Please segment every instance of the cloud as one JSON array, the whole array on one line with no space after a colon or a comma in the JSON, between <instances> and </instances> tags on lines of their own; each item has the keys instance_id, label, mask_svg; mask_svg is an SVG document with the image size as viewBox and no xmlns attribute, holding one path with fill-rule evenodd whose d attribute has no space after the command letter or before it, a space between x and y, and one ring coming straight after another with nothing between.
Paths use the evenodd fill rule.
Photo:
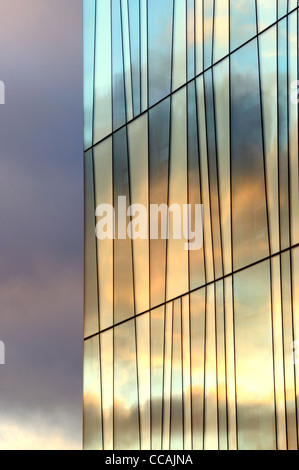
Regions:
<instances>
[{"instance_id":1,"label":"cloud","mask_svg":"<svg viewBox=\"0 0 299 470\"><path fill-rule=\"evenodd\" d=\"M6 345L6 365L0 367L0 411L1 415L0 436L0 449L81 448L82 406L83 270L83 153L82 54L82 24L81 1L13 0L1 4L0 35L1 79L6 85L6 104L0 108L0 222L0 338Z\"/></svg>"}]
</instances>

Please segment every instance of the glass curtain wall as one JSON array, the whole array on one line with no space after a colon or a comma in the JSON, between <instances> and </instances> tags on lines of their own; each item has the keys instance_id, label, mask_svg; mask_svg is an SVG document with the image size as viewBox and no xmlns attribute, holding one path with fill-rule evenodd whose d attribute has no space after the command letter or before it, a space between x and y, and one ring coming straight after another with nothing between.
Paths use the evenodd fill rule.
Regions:
<instances>
[{"instance_id":1,"label":"glass curtain wall","mask_svg":"<svg viewBox=\"0 0 299 470\"><path fill-rule=\"evenodd\" d=\"M84 397L84 449L221 450L298 449L299 415L299 259L298 86L299 75L298 35L299 21L298 0L104 0L84 0L85 210ZM203 247L198 250L185 250L185 240L150 239L151 221L149 216L145 237L133 240L128 237L100 240L96 238L97 205L104 204L114 205L118 221L118 196L126 196L124 211L132 204L142 204L148 211L151 204L203 204Z\"/></svg>"}]
</instances>

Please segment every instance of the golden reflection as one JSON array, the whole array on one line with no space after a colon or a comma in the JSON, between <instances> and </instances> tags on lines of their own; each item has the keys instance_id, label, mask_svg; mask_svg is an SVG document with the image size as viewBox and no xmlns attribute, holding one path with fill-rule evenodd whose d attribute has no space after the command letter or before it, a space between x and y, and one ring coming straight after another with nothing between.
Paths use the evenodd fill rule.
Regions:
<instances>
[{"instance_id":1,"label":"golden reflection","mask_svg":"<svg viewBox=\"0 0 299 470\"><path fill-rule=\"evenodd\" d=\"M299 172L298 155L298 106L296 101L293 103L291 99L289 106L289 129L290 173L290 179L291 199L290 203L291 213L291 244L293 245L299 242L299 180L298 176ZM297 40L297 24L298 20L297 15L299 13L295 12L289 16L289 29L288 33L289 49L289 86L293 84L297 82L298 47ZM290 89L294 92L294 88Z\"/></svg>"},{"instance_id":2,"label":"golden reflection","mask_svg":"<svg viewBox=\"0 0 299 470\"><path fill-rule=\"evenodd\" d=\"M170 418L171 410L170 406L171 402L171 372L172 350L172 334L173 312L173 303L166 304L165 319L165 330L164 369L163 399L164 400L163 415L163 436L162 449L166 450L170 449Z\"/></svg>"},{"instance_id":3,"label":"golden reflection","mask_svg":"<svg viewBox=\"0 0 299 470\"><path fill-rule=\"evenodd\" d=\"M102 380L102 392L103 414L103 432L104 450L113 450L114 443L113 442L113 366L114 362L113 349L113 331L111 330L105 332L100 335L101 347L101 358Z\"/></svg>"},{"instance_id":4,"label":"golden reflection","mask_svg":"<svg viewBox=\"0 0 299 470\"><path fill-rule=\"evenodd\" d=\"M148 115L146 114L132 123L128 128L130 164L131 200L131 204L141 204L148 210L149 206L148 195L148 187L149 183L148 174ZM133 247L134 273L135 293L135 302L136 314L143 312L149 309L149 241L148 238L145 240L133 240Z\"/></svg>"},{"instance_id":5,"label":"golden reflection","mask_svg":"<svg viewBox=\"0 0 299 470\"><path fill-rule=\"evenodd\" d=\"M182 300L182 331L183 375L183 399L184 421L184 450L192 450L192 430L191 425L192 421L191 398L191 376L190 333L190 317L189 300L189 296L184 296Z\"/></svg>"},{"instance_id":6,"label":"golden reflection","mask_svg":"<svg viewBox=\"0 0 299 470\"><path fill-rule=\"evenodd\" d=\"M100 325L101 330L108 328L113 324L113 241L108 239L104 240L97 239L97 245L99 293ZM94 154L95 182L96 202L96 207L101 204L113 205L112 158L112 138L110 138L94 148Z\"/></svg>"},{"instance_id":7,"label":"golden reflection","mask_svg":"<svg viewBox=\"0 0 299 470\"><path fill-rule=\"evenodd\" d=\"M287 450L286 433L286 419L285 396L284 378L283 343L283 326L281 298L280 275L280 259L278 255L271 260L272 278L272 298L273 320L273 333L275 376L276 400L277 431L278 439L278 450Z\"/></svg>"},{"instance_id":8,"label":"golden reflection","mask_svg":"<svg viewBox=\"0 0 299 470\"><path fill-rule=\"evenodd\" d=\"M140 410L141 450L150 450L150 379L150 314L148 313L137 318L136 321L137 347L138 380L139 404Z\"/></svg>"},{"instance_id":9,"label":"golden reflection","mask_svg":"<svg viewBox=\"0 0 299 470\"><path fill-rule=\"evenodd\" d=\"M230 143L229 94L229 60L225 59L215 67L213 72L214 76L215 96L215 115L217 131L218 151L218 169L219 181L220 203L220 211L222 235L223 257L224 274L232 273L231 250L231 196L230 185L231 181L230 174Z\"/></svg>"},{"instance_id":10,"label":"golden reflection","mask_svg":"<svg viewBox=\"0 0 299 470\"><path fill-rule=\"evenodd\" d=\"M133 320L115 328L114 331L114 449L123 450L129 449L134 450L140 449L140 443L138 413L139 413L138 405L137 382L136 351L135 342L135 324Z\"/></svg>"},{"instance_id":11,"label":"golden reflection","mask_svg":"<svg viewBox=\"0 0 299 470\"><path fill-rule=\"evenodd\" d=\"M272 335L270 279L270 266L268 261L246 270L234 276L234 308L236 343L236 372L238 419L238 449L258 450L263 449L271 450L276 448L275 431L275 418L274 395Z\"/></svg>"},{"instance_id":12,"label":"golden reflection","mask_svg":"<svg viewBox=\"0 0 299 470\"><path fill-rule=\"evenodd\" d=\"M224 286L223 281L216 282L215 290L216 298L215 296L216 316L216 340L217 362L217 396L218 406L219 428L219 450L227 450L227 445L228 441L227 436L227 412L226 403L227 399L226 386L226 353L225 330L224 303Z\"/></svg>"},{"instance_id":13,"label":"golden reflection","mask_svg":"<svg viewBox=\"0 0 299 470\"><path fill-rule=\"evenodd\" d=\"M171 134L172 138L171 145L170 170L169 185L169 207L175 204L180 206L181 214L183 214L183 205L187 203L187 136L186 113L186 87L183 90L175 94L172 99L172 130ZM183 236L179 241L173 238L173 224L170 222L170 236L167 245L167 300L172 299L188 291L188 251L184 249L186 241ZM183 232L183 216L181 219L181 235Z\"/></svg>"},{"instance_id":14,"label":"golden reflection","mask_svg":"<svg viewBox=\"0 0 299 470\"><path fill-rule=\"evenodd\" d=\"M201 198L201 188L199 166L198 128L197 123L196 94L195 81L188 86L188 202L191 206L191 221L195 219L195 206L202 203ZM192 290L205 284L204 257L204 249L198 249L200 250L189 251L189 287Z\"/></svg>"},{"instance_id":15,"label":"golden reflection","mask_svg":"<svg viewBox=\"0 0 299 470\"><path fill-rule=\"evenodd\" d=\"M207 286L206 313L206 337L205 352L206 356L205 361L205 423L204 446L204 450L218 450L218 427L217 404L217 382L216 367L217 369L216 360L216 342L215 333L216 329L215 320L215 304L214 285Z\"/></svg>"},{"instance_id":16,"label":"golden reflection","mask_svg":"<svg viewBox=\"0 0 299 470\"><path fill-rule=\"evenodd\" d=\"M191 367L192 377L191 381L192 385L192 409L193 441L193 450L203 450L203 426L204 418L203 414L204 396L204 362L205 340L204 334L205 332L205 301L206 303L205 289L202 289L194 293L190 294L191 334Z\"/></svg>"},{"instance_id":17,"label":"golden reflection","mask_svg":"<svg viewBox=\"0 0 299 470\"><path fill-rule=\"evenodd\" d=\"M84 337L90 336L98 332L99 328L98 311L97 282L96 253L95 221L94 208L94 195L93 172L93 153L91 149L84 155L84 176L85 182L84 186L85 190L84 200L85 206L85 231L84 254L84 309Z\"/></svg>"},{"instance_id":18,"label":"golden reflection","mask_svg":"<svg viewBox=\"0 0 299 470\"><path fill-rule=\"evenodd\" d=\"M296 348L292 348L294 357L296 377L296 390L297 396L296 394L297 408L297 423L299 423L299 371L298 351L299 337L299 247L292 250L292 256L293 278L293 307L294 329L294 339L296 342L295 344Z\"/></svg>"},{"instance_id":19,"label":"golden reflection","mask_svg":"<svg viewBox=\"0 0 299 470\"><path fill-rule=\"evenodd\" d=\"M101 404L101 392L99 350L99 336L87 340L84 344L84 445L87 450L102 450L102 427Z\"/></svg>"},{"instance_id":20,"label":"golden reflection","mask_svg":"<svg viewBox=\"0 0 299 470\"><path fill-rule=\"evenodd\" d=\"M265 158L267 182L268 196L269 220L270 236L271 252L275 253L279 251L279 206L278 183L278 163L277 146L278 142L277 131L277 83L276 76L277 72L276 45L276 26L260 36L260 53L261 75L261 84L263 115L265 154ZM269 83L273 83L270 88Z\"/></svg>"},{"instance_id":21,"label":"golden reflection","mask_svg":"<svg viewBox=\"0 0 299 470\"><path fill-rule=\"evenodd\" d=\"M280 258L281 268L281 284L282 306L283 333L284 353L285 392L286 404L287 431L288 443L288 449L293 450L297 449L297 434L296 411L295 377L295 368L294 366L292 346L294 336L293 321L292 299L291 294L291 266L290 251L282 254Z\"/></svg>"},{"instance_id":22,"label":"golden reflection","mask_svg":"<svg viewBox=\"0 0 299 470\"><path fill-rule=\"evenodd\" d=\"M173 308L173 322L172 355L172 371L171 394L171 407L170 450L184 450L183 427L183 401L182 378L182 332L181 328L182 324L181 299L174 301Z\"/></svg>"},{"instance_id":23,"label":"golden reflection","mask_svg":"<svg viewBox=\"0 0 299 470\"><path fill-rule=\"evenodd\" d=\"M229 0L216 0L215 7L214 32L214 63L226 56L229 52Z\"/></svg>"},{"instance_id":24,"label":"golden reflection","mask_svg":"<svg viewBox=\"0 0 299 470\"><path fill-rule=\"evenodd\" d=\"M235 362L235 345L233 305L233 294L232 277L230 276L224 280L224 293L225 299L224 303L225 311L225 324L226 356L227 378L227 396L228 418L228 446L229 450L237 450L237 434L236 411L236 403L235 398L236 394L235 383L235 372L234 368Z\"/></svg>"},{"instance_id":25,"label":"golden reflection","mask_svg":"<svg viewBox=\"0 0 299 470\"><path fill-rule=\"evenodd\" d=\"M205 101L204 103L204 90L203 77L201 76L196 80L197 91L198 113L199 123L200 151L200 166L202 189L203 219L204 241L204 245L206 268L206 282L211 282L214 278L213 262L212 239L210 209L209 187L208 166L207 144L206 137Z\"/></svg>"},{"instance_id":26,"label":"golden reflection","mask_svg":"<svg viewBox=\"0 0 299 470\"><path fill-rule=\"evenodd\" d=\"M161 450L162 446L162 409L163 387L163 366L164 362L163 358L164 344L164 325L165 307L161 307L150 312L151 320L151 417L152 423L151 436L152 450Z\"/></svg>"},{"instance_id":27,"label":"golden reflection","mask_svg":"<svg viewBox=\"0 0 299 470\"><path fill-rule=\"evenodd\" d=\"M150 170L150 204L167 204L168 196L168 175L169 153L169 136L170 130L169 126L170 114L170 100L168 99L149 111L149 148ZM158 305L165 301L165 288L166 278L165 274L166 264L166 240L159 239L155 240L150 239L150 303L151 307Z\"/></svg>"}]
</instances>

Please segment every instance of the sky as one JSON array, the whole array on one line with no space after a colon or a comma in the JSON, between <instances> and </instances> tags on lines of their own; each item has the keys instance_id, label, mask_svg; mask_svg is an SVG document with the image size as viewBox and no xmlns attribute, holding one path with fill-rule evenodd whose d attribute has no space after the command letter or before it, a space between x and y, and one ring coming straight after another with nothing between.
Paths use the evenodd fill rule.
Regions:
<instances>
[{"instance_id":1,"label":"sky","mask_svg":"<svg viewBox=\"0 0 299 470\"><path fill-rule=\"evenodd\" d=\"M82 449L82 359L83 317L83 161L82 24L81 0L0 0L0 79L5 85L5 105L0 105L0 341L5 342L6 364L0 366L0 449Z\"/></svg>"}]
</instances>

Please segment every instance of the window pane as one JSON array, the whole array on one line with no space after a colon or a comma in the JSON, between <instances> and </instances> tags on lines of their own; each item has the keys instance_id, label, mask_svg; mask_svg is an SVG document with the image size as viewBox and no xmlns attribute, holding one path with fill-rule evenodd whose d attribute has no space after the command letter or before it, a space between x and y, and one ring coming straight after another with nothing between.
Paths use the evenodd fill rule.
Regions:
<instances>
[{"instance_id":1,"label":"window pane","mask_svg":"<svg viewBox=\"0 0 299 470\"><path fill-rule=\"evenodd\" d=\"M85 338L99 332L98 302L97 262L96 264L97 255L95 229L94 187L93 170L93 151L91 150L85 153L84 160L85 184L85 195L84 199L85 205L85 251L84 260L85 264L84 275L84 288L85 292L84 297L84 336Z\"/></svg>"},{"instance_id":2,"label":"window pane","mask_svg":"<svg viewBox=\"0 0 299 470\"><path fill-rule=\"evenodd\" d=\"M139 423L138 416L139 412L138 401L137 378L136 355L135 330L135 321L130 321L118 326L114 330L114 423L114 450L136 450L140 449L139 434Z\"/></svg>"},{"instance_id":3,"label":"window pane","mask_svg":"<svg viewBox=\"0 0 299 470\"><path fill-rule=\"evenodd\" d=\"M230 34L230 39L231 43L230 46L230 50L232 51L256 35L256 12L255 8L256 0L230 0L230 22L231 27Z\"/></svg>"},{"instance_id":4,"label":"window pane","mask_svg":"<svg viewBox=\"0 0 299 470\"><path fill-rule=\"evenodd\" d=\"M257 44L256 39L231 56L231 97L232 149L232 187L233 209L233 242L234 270L266 257L269 253L264 170L263 157L260 97L257 52Z\"/></svg>"},{"instance_id":5,"label":"window pane","mask_svg":"<svg viewBox=\"0 0 299 470\"><path fill-rule=\"evenodd\" d=\"M93 112L93 103L94 81L94 50L95 45L94 41L95 21L95 0L84 0L83 5L83 29L84 33L83 42L84 68L84 149L89 148L92 144Z\"/></svg>"},{"instance_id":6,"label":"window pane","mask_svg":"<svg viewBox=\"0 0 299 470\"><path fill-rule=\"evenodd\" d=\"M183 358L183 395L184 425L184 450L192 450L192 421L191 398L191 354L190 331L190 306L189 304L190 300L189 296L184 296L182 299L182 344L183 352L182 350Z\"/></svg>"},{"instance_id":7,"label":"window pane","mask_svg":"<svg viewBox=\"0 0 299 470\"><path fill-rule=\"evenodd\" d=\"M211 65L213 60L212 56L213 52L213 37L214 7L214 0L205 0L204 3L204 42L204 70Z\"/></svg>"},{"instance_id":8,"label":"window pane","mask_svg":"<svg viewBox=\"0 0 299 470\"><path fill-rule=\"evenodd\" d=\"M133 269L132 250L132 241L127 235L127 220L126 216L128 208L130 204L129 185L129 173L127 153L127 130L124 128L113 135L114 188L115 225L116 237L114 244L114 323L120 322L134 315ZM120 202L119 197L125 197L124 202Z\"/></svg>"},{"instance_id":9,"label":"window pane","mask_svg":"<svg viewBox=\"0 0 299 470\"><path fill-rule=\"evenodd\" d=\"M213 257L215 272L214 274L216 278L222 277L223 273L222 250L220 227L220 209L218 171L218 167L217 162L218 158L216 144L215 112L214 105L215 100L213 79L211 70L210 70L204 74L205 106L206 115L207 137L208 163L209 186L209 191L211 214L211 223L213 242Z\"/></svg>"},{"instance_id":10,"label":"window pane","mask_svg":"<svg viewBox=\"0 0 299 470\"><path fill-rule=\"evenodd\" d=\"M131 204L142 204L146 209L146 224L148 227L149 195L148 160L148 114L145 114L131 123L128 127L129 155L130 155L130 180ZM149 241L148 237L149 233L147 226L146 235L147 239L137 239L133 241L134 275L135 299L135 304L136 314L143 312L149 309ZM137 214L137 217L142 215ZM139 226L139 231L142 229Z\"/></svg>"},{"instance_id":11,"label":"window pane","mask_svg":"<svg viewBox=\"0 0 299 470\"><path fill-rule=\"evenodd\" d=\"M100 328L102 330L113 325L113 240L106 239L102 240L97 239L97 254L99 289ZM108 138L94 148L95 183L96 187L96 208L101 204L108 204L112 206L113 202L112 147L112 138Z\"/></svg>"},{"instance_id":12,"label":"window pane","mask_svg":"<svg viewBox=\"0 0 299 470\"><path fill-rule=\"evenodd\" d=\"M181 303L181 299L174 302L173 319L173 323L172 362L172 372L171 395L171 450L183 450L184 447L183 442L183 411L182 368L182 324Z\"/></svg>"},{"instance_id":13,"label":"window pane","mask_svg":"<svg viewBox=\"0 0 299 470\"><path fill-rule=\"evenodd\" d=\"M188 292L188 250L184 250L187 242L184 237L184 215L183 206L187 204L187 152L186 93L186 88L183 89L172 96L171 111L172 115L171 124L171 150L169 180L169 208L176 206L178 210L178 217L175 210L169 217L169 239L167 243L167 301ZM180 231L181 238L176 240L175 231Z\"/></svg>"},{"instance_id":14,"label":"window pane","mask_svg":"<svg viewBox=\"0 0 299 470\"><path fill-rule=\"evenodd\" d=\"M248 269L234 276L234 311L236 334L236 371L237 393L238 425L238 449L243 450L275 450L276 446L275 429L273 360L271 310L270 271L269 262L265 262Z\"/></svg>"},{"instance_id":15,"label":"window pane","mask_svg":"<svg viewBox=\"0 0 299 470\"><path fill-rule=\"evenodd\" d=\"M122 30L121 7L121 1L112 1L112 35L113 39L112 44L112 68L113 72L112 76L113 86L113 130L116 130L126 122L126 105L125 86L124 67L123 44Z\"/></svg>"},{"instance_id":16,"label":"window pane","mask_svg":"<svg viewBox=\"0 0 299 470\"><path fill-rule=\"evenodd\" d=\"M216 313L216 347L217 369L217 396L218 404L219 426L219 450L227 450L228 445L227 424L227 392L226 369L226 351L225 330L224 301L224 288L223 281L216 283L215 295Z\"/></svg>"},{"instance_id":17,"label":"window pane","mask_svg":"<svg viewBox=\"0 0 299 470\"><path fill-rule=\"evenodd\" d=\"M172 352L173 348L172 344L173 338L172 332L173 330L173 302L166 304L165 314L164 347L164 368L163 391L163 415L162 438L162 450L170 450L170 433L171 411L171 388L172 366Z\"/></svg>"},{"instance_id":18,"label":"window pane","mask_svg":"<svg viewBox=\"0 0 299 470\"><path fill-rule=\"evenodd\" d=\"M100 362L99 345L99 337L97 336L84 342L84 448L87 450L102 450L102 416L101 411L102 407L101 400Z\"/></svg>"},{"instance_id":19,"label":"window pane","mask_svg":"<svg viewBox=\"0 0 299 470\"><path fill-rule=\"evenodd\" d=\"M150 371L150 314L146 314L136 318L137 348L138 380L139 403L140 415L140 428L141 450L150 450L151 440L150 411L150 384L151 380Z\"/></svg>"},{"instance_id":20,"label":"window pane","mask_svg":"<svg viewBox=\"0 0 299 470\"><path fill-rule=\"evenodd\" d=\"M291 208L291 244L294 245L299 242L299 180L298 176L299 172L298 157L298 105L297 100L290 99L289 104L289 140L290 162L290 180L291 198L290 202ZM289 70L289 86L290 93L294 93L294 87L296 87L298 72L298 40L297 33L298 23L297 12L295 12L290 15L289 20L288 40L289 48L289 60L288 64Z\"/></svg>"},{"instance_id":21,"label":"window pane","mask_svg":"<svg viewBox=\"0 0 299 470\"><path fill-rule=\"evenodd\" d=\"M158 101L170 93L171 77L172 32L173 24L173 0L152 0L148 2L148 46L149 90L149 104L150 106Z\"/></svg>"},{"instance_id":22,"label":"window pane","mask_svg":"<svg viewBox=\"0 0 299 470\"><path fill-rule=\"evenodd\" d=\"M193 450L203 450L203 434L204 412L204 385L205 351L205 301L206 303L205 289L202 289L190 295L191 333L191 368L192 402Z\"/></svg>"},{"instance_id":23,"label":"window pane","mask_svg":"<svg viewBox=\"0 0 299 470\"><path fill-rule=\"evenodd\" d=\"M112 329L100 334L101 352L101 360L102 382L102 392L103 414L103 434L104 450L113 450L114 446L114 436L113 413L113 403L114 371L113 367L114 363L113 338L113 331Z\"/></svg>"},{"instance_id":24,"label":"window pane","mask_svg":"<svg viewBox=\"0 0 299 470\"><path fill-rule=\"evenodd\" d=\"M130 48L132 68L133 107L134 112L134 116L140 114L141 110L141 88L140 51L140 4L139 0L129 0L128 5L129 24L130 30L129 32L130 36Z\"/></svg>"},{"instance_id":25,"label":"window pane","mask_svg":"<svg viewBox=\"0 0 299 470\"><path fill-rule=\"evenodd\" d=\"M200 179L199 166L199 141L198 136L197 113L196 97L195 82L191 82L188 86L188 150L188 202L191 206L191 220L195 220L195 205L202 203ZM189 263L190 289L193 290L194 288L202 286L205 282L204 250L202 246L202 249L189 251Z\"/></svg>"},{"instance_id":26,"label":"window pane","mask_svg":"<svg viewBox=\"0 0 299 470\"><path fill-rule=\"evenodd\" d=\"M277 31L277 27L273 27L259 37L261 77L261 90L263 117L266 173L268 197L270 238L271 252L276 254L279 250L280 245L279 214L278 171L278 155L277 116L277 44L276 39Z\"/></svg>"},{"instance_id":27,"label":"window pane","mask_svg":"<svg viewBox=\"0 0 299 470\"><path fill-rule=\"evenodd\" d=\"M232 273L231 240L231 195L230 156L230 113L229 102L230 98L229 89L229 60L225 59L221 63L217 64L213 70L215 93L215 113L217 136L218 167L220 203L222 244L223 254L223 262L224 274Z\"/></svg>"},{"instance_id":28,"label":"window pane","mask_svg":"<svg viewBox=\"0 0 299 470\"><path fill-rule=\"evenodd\" d=\"M187 80L192 79L195 75L195 30L196 32L195 25L195 0L187 0Z\"/></svg>"},{"instance_id":29,"label":"window pane","mask_svg":"<svg viewBox=\"0 0 299 470\"><path fill-rule=\"evenodd\" d=\"M205 363L205 404L204 427L204 450L218 450L218 419L217 396L216 353L216 340L215 333L216 329L215 318L215 304L214 285L209 285L206 290L206 312Z\"/></svg>"},{"instance_id":30,"label":"window pane","mask_svg":"<svg viewBox=\"0 0 299 470\"><path fill-rule=\"evenodd\" d=\"M200 165L201 185L202 193L203 215L204 243L203 247L205 256L206 282L211 282L214 278L214 265L213 261L212 238L211 223L210 200L209 175L208 174L208 157L206 125L206 115L204 93L204 84L203 75L197 79L196 88L197 86L197 102L199 134L200 150Z\"/></svg>"},{"instance_id":31,"label":"window pane","mask_svg":"<svg viewBox=\"0 0 299 470\"><path fill-rule=\"evenodd\" d=\"M170 131L170 100L167 99L149 111L149 141L150 163L150 204L167 204L168 200L168 169L169 153ZM150 239L150 284L151 306L158 305L165 301L165 292L166 246L166 240L160 239L156 240Z\"/></svg>"},{"instance_id":32,"label":"window pane","mask_svg":"<svg viewBox=\"0 0 299 470\"><path fill-rule=\"evenodd\" d=\"M275 22L277 17L277 1L269 0L257 0L258 23L258 26L259 32L263 30Z\"/></svg>"},{"instance_id":33,"label":"window pane","mask_svg":"<svg viewBox=\"0 0 299 470\"><path fill-rule=\"evenodd\" d=\"M100 2L96 1L96 42L95 49L96 53L95 68L95 99L94 122L94 135L93 142L94 144L98 142L112 131L112 106L111 96L112 91L111 78L111 9L109 0L101 0Z\"/></svg>"},{"instance_id":34,"label":"window pane","mask_svg":"<svg viewBox=\"0 0 299 470\"><path fill-rule=\"evenodd\" d=\"M154 310L150 313L151 317L151 412L152 450L162 450L162 421L163 399L163 375L164 353L164 324L165 308L162 307Z\"/></svg>"},{"instance_id":35,"label":"window pane","mask_svg":"<svg viewBox=\"0 0 299 470\"><path fill-rule=\"evenodd\" d=\"M288 122L288 88L287 49L287 21L284 19L278 23L278 117L279 121L278 126L279 131L278 138L279 164L279 187L280 211L281 249L289 248L290 244L290 235L289 204L289 173Z\"/></svg>"},{"instance_id":36,"label":"window pane","mask_svg":"<svg viewBox=\"0 0 299 470\"><path fill-rule=\"evenodd\" d=\"M174 26L173 49L173 62L172 91L175 90L182 85L186 83L186 73L187 69L186 58L186 37L187 33L186 28L186 0L182 0L178 1L174 1Z\"/></svg>"}]
</instances>

